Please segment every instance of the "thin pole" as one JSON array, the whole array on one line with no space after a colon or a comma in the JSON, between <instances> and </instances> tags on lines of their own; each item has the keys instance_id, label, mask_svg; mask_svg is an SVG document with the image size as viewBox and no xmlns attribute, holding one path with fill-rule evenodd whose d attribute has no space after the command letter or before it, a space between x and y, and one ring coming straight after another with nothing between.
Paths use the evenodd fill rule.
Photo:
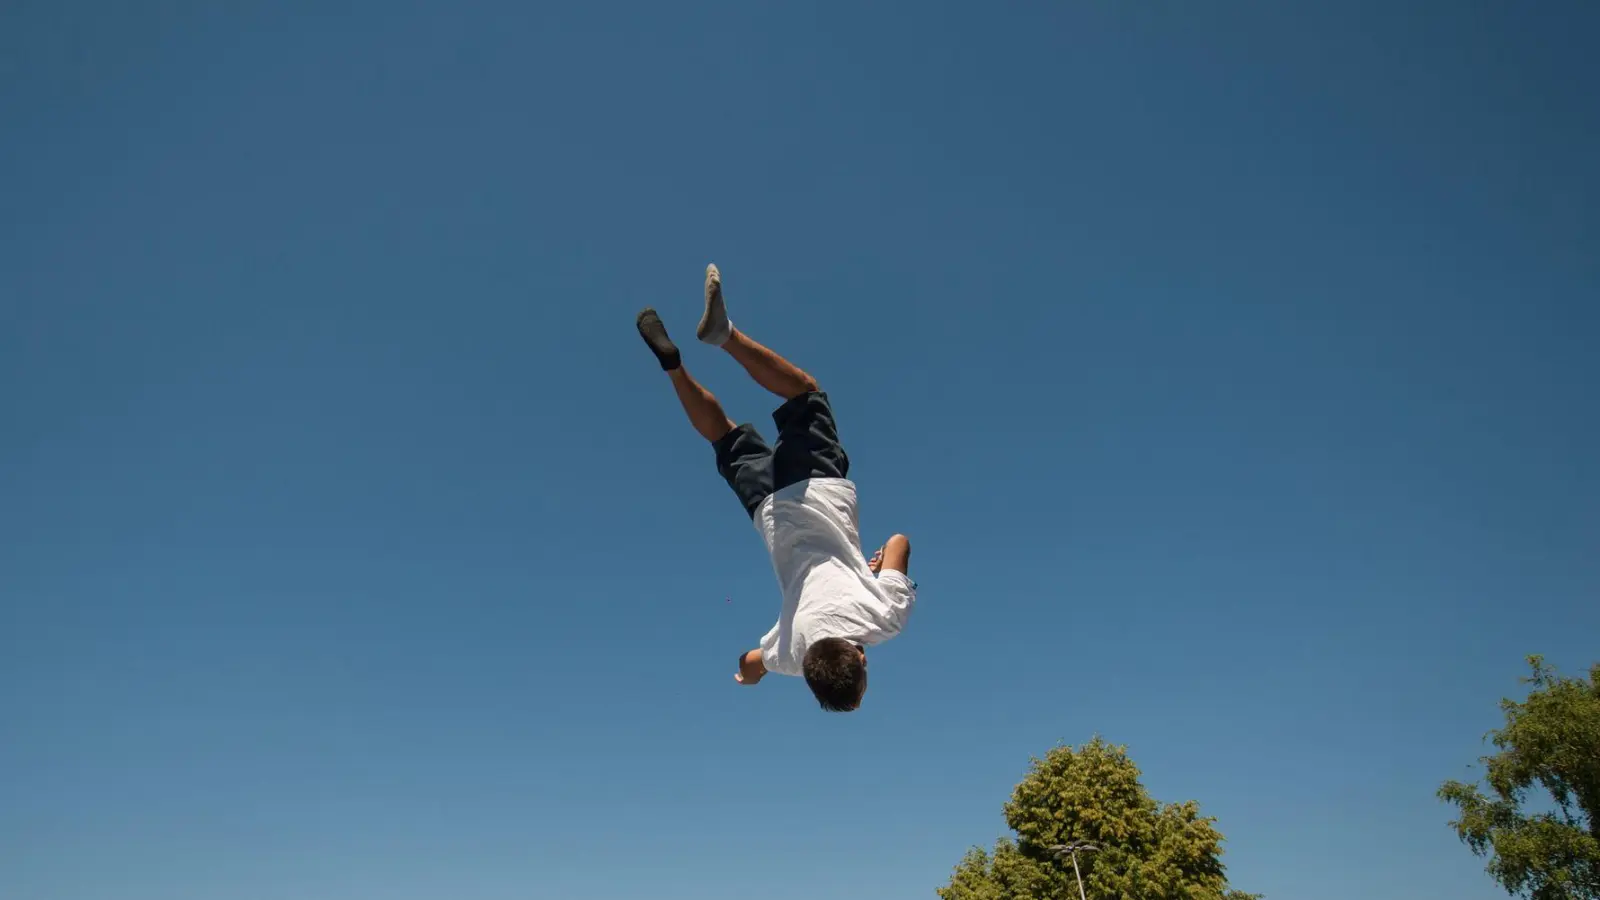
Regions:
<instances>
[{"instance_id":1,"label":"thin pole","mask_svg":"<svg viewBox=\"0 0 1600 900\"><path fill-rule=\"evenodd\" d=\"M1077 859L1077 853L1081 850L1085 852L1096 852L1100 850L1099 845L1083 840L1075 840L1069 843L1055 845L1049 848L1058 860L1063 853L1070 854L1081 900L1087 900L1081 876L1081 871Z\"/></svg>"}]
</instances>

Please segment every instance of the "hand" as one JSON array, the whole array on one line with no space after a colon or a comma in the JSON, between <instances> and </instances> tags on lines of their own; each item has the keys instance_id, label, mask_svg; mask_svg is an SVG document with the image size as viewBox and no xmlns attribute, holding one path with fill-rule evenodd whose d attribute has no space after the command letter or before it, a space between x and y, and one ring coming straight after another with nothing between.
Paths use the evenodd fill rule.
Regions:
<instances>
[{"instance_id":1,"label":"hand","mask_svg":"<svg viewBox=\"0 0 1600 900\"><path fill-rule=\"evenodd\" d=\"M752 686L758 683L767 672L759 650L753 650L741 656L738 665L738 669L734 677L736 682L742 685Z\"/></svg>"},{"instance_id":2,"label":"hand","mask_svg":"<svg viewBox=\"0 0 1600 900\"><path fill-rule=\"evenodd\" d=\"M886 543L877 550L867 563L869 568L876 577L885 568L904 574L908 573L911 548L909 540L904 534L896 534L891 536Z\"/></svg>"}]
</instances>

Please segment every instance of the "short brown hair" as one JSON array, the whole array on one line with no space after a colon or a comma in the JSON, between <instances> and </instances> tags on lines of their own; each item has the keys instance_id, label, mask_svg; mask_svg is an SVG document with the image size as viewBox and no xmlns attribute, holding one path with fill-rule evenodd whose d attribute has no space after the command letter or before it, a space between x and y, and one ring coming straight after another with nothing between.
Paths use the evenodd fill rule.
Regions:
<instances>
[{"instance_id":1,"label":"short brown hair","mask_svg":"<svg viewBox=\"0 0 1600 900\"><path fill-rule=\"evenodd\" d=\"M853 642L840 638L825 638L809 646L802 665L804 679L824 710L837 712L852 711L859 706L867 685L867 674L863 652Z\"/></svg>"}]
</instances>

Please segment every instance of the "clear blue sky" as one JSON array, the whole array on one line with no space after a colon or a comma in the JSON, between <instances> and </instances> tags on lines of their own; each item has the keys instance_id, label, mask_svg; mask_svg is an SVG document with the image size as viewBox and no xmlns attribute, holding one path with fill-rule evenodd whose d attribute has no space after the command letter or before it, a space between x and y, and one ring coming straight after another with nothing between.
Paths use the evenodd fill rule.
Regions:
<instances>
[{"instance_id":1,"label":"clear blue sky","mask_svg":"<svg viewBox=\"0 0 1600 900\"><path fill-rule=\"evenodd\" d=\"M1227 835L1235 885L1286 900L1502 896L1448 829L1436 784L1465 773L1532 651L1572 671L1600 653L1600 307L1600 121L1594 3L1321 2L964 4L56 3L11 0L0 17L0 896L47 900L928 898L967 848L1001 834L1000 806L1034 754L1098 734L1129 745L1159 800L1198 799ZM910 532L921 601L908 634L877 651L865 710L825 716L796 679L736 688L731 663L771 625L778 598L764 551L631 326L645 303L690 337L706 261L722 265L736 322L814 371L834 397L872 536ZM774 404L714 351L689 345L687 360L740 418L764 422Z\"/></svg>"}]
</instances>

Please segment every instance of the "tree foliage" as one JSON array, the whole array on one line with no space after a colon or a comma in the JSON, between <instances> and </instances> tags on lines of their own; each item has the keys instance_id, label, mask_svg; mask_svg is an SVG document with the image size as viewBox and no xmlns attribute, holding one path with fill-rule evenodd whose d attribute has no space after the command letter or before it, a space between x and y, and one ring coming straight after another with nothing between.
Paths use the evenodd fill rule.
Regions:
<instances>
[{"instance_id":1,"label":"tree foliage","mask_svg":"<svg viewBox=\"0 0 1600 900\"><path fill-rule=\"evenodd\" d=\"M945 900L1078 900L1078 890L1070 859L1059 859L1050 848L1077 840L1093 841L1101 850L1077 856L1085 891L1090 900L1253 900L1253 896L1229 889L1220 860L1223 837L1193 802L1161 806L1150 797L1140 781L1140 771L1121 746L1111 746L1099 738L1078 748L1058 747L1034 763L1003 809L1007 823L1016 836L1000 839L991 853L975 847L957 866L948 885L936 892Z\"/></svg>"},{"instance_id":2,"label":"tree foliage","mask_svg":"<svg viewBox=\"0 0 1600 900\"><path fill-rule=\"evenodd\" d=\"M1460 817L1451 823L1462 841L1478 856L1488 858L1487 871L1512 895L1525 895L1533 900L1600 900L1600 663L1591 667L1589 680L1563 677L1536 655L1528 658L1533 674L1522 682L1533 686L1524 702L1501 701L1506 724L1488 735L1499 752L1481 759L1486 769L1487 794L1477 785L1448 780L1438 791L1440 798L1458 807Z\"/></svg>"}]
</instances>

